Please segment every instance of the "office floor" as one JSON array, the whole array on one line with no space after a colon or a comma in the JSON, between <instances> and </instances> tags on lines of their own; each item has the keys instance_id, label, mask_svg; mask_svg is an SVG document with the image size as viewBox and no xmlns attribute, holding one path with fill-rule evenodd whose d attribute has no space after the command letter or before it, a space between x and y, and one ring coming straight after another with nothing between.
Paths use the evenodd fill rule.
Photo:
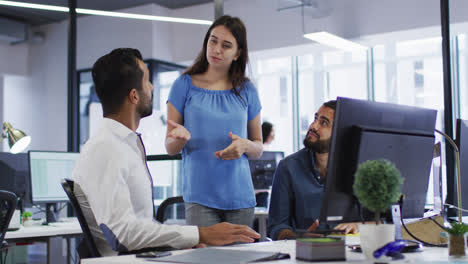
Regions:
<instances>
[{"instance_id":1,"label":"office floor","mask_svg":"<svg viewBox=\"0 0 468 264\"><path fill-rule=\"evenodd\" d=\"M31 245L19 246L10 247L8 253L6 264L47 264L47 258L46 254L47 250L47 245L44 243L36 243Z\"/></svg>"}]
</instances>

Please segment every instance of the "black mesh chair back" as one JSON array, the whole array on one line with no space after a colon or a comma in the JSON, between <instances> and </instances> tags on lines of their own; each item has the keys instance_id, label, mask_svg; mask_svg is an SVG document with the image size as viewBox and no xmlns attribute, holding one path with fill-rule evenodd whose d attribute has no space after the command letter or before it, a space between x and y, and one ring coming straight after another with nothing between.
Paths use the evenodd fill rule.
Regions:
<instances>
[{"instance_id":1,"label":"black mesh chair back","mask_svg":"<svg viewBox=\"0 0 468 264\"><path fill-rule=\"evenodd\" d=\"M74 181L66 178L61 181L62 186L65 191L76 214L82 230L83 232L84 238L78 250L81 259L86 258L92 258L101 257L93 237L80 206L78 201L74 193Z\"/></svg>"},{"instance_id":2,"label":"black mesh chair back","mask_svg":"<svg viewBox=\"0 0 468 264\"><path fill-rule=\"evenodd\" d=\"M163 224L168 217L169 213L171 210L172 206L176 206L180 205L180 208L183 209L179 214L184 214L184 201L182 196L177 196L173 197L170 197L163 201L159 207L158 207L156 216L156 220Z\"/></svg>"},{"instance_id":3,"label":"black mesh chair back","mask_svg":"<svg viewBox=\"0 0 468 264\"><path fill-rule=\"evenodd\" d=\"M7 191L0 190L0 232L1 230L0 239L0 249L2 249L5 245L6 247L6 242L4 242L4 238L8 229L9 224L17 205L17 197L14 193Z\"/></svg>"},{"instance_id":4,"label":"black mesh chair back","mask_svg":"<svg viewBox=\"0 0 468 264\"><path fill-rule=\"evenodd\" d=\"M256 207L268 207L268 199L269 195L268 191L263 191L255 194L256 202Z\"/></svg>"}]
</instances>

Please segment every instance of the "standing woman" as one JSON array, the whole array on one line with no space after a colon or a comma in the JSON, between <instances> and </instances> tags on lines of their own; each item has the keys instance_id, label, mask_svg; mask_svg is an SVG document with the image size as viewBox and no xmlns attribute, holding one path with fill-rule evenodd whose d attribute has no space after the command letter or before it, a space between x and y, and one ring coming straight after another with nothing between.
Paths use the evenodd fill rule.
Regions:
<instances>
[{"instance_id":1,"label":"standing woman","mask_svg":"<svg viewBox=\"0 0 468 264\"><path fill-rule=\"evenodd\" d=\"M167 104L168 119L167 123L166 148L169 155L174 155L182 151L183 163L183 195L185 203L186 219L188 225L207 226L222 222L227 222L252 226L254 210L256 204L249 166L248 157L259 158L262 153L261 119L260 114L261 107L257 90L245 75L245 71L248 60L246 29L242 21L238 18L225 15L217 19L211 26L205 36L202 50L192 66L173 83Z\"/></svg>"}]
</instances>

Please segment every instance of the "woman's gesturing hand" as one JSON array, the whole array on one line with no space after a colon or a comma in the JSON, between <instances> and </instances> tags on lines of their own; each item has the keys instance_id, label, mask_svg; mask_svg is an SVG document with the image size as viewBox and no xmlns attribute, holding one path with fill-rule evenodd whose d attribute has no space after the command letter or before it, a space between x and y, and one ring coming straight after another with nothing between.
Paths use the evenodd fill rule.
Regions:
<instances>
[{"instance_id":1,"label":"woman's gesturing hand","mask_svg":"<svg viewBox=\"0 0 468 264\"><path fill-rule=\"evenodd\" d=\"M171 120L167 120L168 132L167 137L183 141L185 144L189 139L190 141L191 136L190 132L182 125L179 124Z\"/></svg>"},{"instance_id":2,"label":"woman's gesturing hand","mask_svg":"<svg viewBox=\"0 0 468 264\"><path fill-rule=\"evenodd\" d=\"M226 148L222 150L215 152L214 154L217 158L225 160L232 160L240 158L246 151L246 139L244 139L236 135L231 132L229 132L229 136L232 140L232 143Z\"/></svg>"}]
</instances>

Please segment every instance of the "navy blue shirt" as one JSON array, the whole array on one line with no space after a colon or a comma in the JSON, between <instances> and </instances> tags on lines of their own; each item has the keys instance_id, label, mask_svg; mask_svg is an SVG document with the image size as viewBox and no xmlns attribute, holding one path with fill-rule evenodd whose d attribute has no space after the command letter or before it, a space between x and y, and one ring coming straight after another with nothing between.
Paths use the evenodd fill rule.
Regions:
<instances>
[{"instance_id":1,"label":"navy blue shirt","mask_svg":"<svg viewBox=\"0 0 468 264\"><path fill-rule=\"evenodd\" d=\"M281 230L285 229L289 229L293 231L297 229L307 229L319 218L324 190L324 184L320 178L320 174L315 166L315 159L313 151L305 148L281 160L275 172L270 203L268 225L269 236L276 240Z\"/></svg>"}]
</instances>

